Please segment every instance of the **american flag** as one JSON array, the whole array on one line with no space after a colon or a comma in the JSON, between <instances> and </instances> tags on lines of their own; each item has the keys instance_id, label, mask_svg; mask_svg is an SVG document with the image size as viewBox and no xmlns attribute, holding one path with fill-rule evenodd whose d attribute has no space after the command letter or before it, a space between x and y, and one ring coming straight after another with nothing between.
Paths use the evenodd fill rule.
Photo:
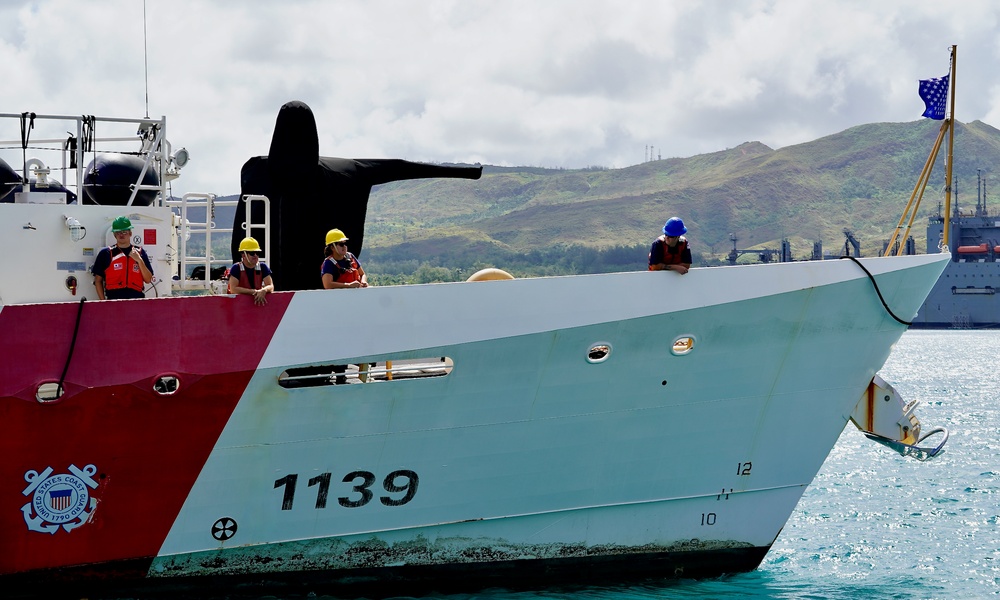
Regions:
<instances>
[{"instance_id":1,"label":"american flag","mask_svg":"<svg viewBox=\"0 0 1000 600\"><path fill-rule=\"evenodd\" d=\"M947 98L949 83L949 75L939 78L933 78L919 81L919 94L921 98L925 103L926 108L921 116L936 120L943 120L945 117Z\"/></svg>"},{"instance_id":2,"label":"american flag","mask_svg":"<svg viewBox=\"0 0 1000 600\"><path fill-rule=\"evenodd\" d=\"M69 508L72 502L72 490L68 489L51 490L49 493L50 498L49 503L53 511L64 511Z\"/></svg>"}]
</instances>

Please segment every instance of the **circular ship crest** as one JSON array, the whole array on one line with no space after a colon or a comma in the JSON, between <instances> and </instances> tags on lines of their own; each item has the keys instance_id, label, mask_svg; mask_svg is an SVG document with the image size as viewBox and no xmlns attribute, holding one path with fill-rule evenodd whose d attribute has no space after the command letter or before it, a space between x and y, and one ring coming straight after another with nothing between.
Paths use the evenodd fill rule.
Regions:
<instances>
[{"instance_id":1,"label":"circular ship crest","mask_svg":"<svg viewBox=\"0 0 1000 600\"><path fill-rule=\"evenodd\" d=\"M32 498L21 508L28 530L53 534L61 527L68 532L86 523L97 504L97 499L91 496L90 491L97 488L97 482L91 477L98 471L92 463L81 469L72 464L68 468L69 473L54 473L51 466L39 473L32 469L25 472L24 479L29 484L22 493Z\"/></svg>"}]
</instances>

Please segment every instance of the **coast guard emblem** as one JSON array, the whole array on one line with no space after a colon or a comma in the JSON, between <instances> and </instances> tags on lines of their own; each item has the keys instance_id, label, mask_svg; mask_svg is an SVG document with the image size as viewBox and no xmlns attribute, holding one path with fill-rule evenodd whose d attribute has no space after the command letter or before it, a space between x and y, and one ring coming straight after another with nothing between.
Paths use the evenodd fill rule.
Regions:
<instances>
[{"instance_id":1,"label":"coast guard emblem","mask_svg":"<svg viewBox=\"0 0 1000 600\"><path fill-rule=\"evenodd\" d=\"M24 496L30 496L31 500L21 508L28 530L44 533L55 534L60 526L68 532L86 523L97 504L97 499L90 496L90 489L96 489L98 484L92 477L98 469L92 464L81 469L71 464L68 468L69 473L53 474L53 469L48 467L40 473L30 469L25 473L24 478L28 485L22 492Z\"/></svg>"}]
</instances>

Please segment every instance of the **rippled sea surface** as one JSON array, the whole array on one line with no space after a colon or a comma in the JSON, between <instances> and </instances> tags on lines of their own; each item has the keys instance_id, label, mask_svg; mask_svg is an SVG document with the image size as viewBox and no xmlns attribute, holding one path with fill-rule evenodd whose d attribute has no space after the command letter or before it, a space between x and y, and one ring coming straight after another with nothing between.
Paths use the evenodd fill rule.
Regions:
<instances>
[{"instance_id":1,"label":"rippled sea surface","mask_svg":"<svg viewBox=\"0 0 1000 600\"><path fill-rule=\"evenodd\" d=\"M909 331L902 337L880 374L907 400L920 400L917 413L925 430L944 425L951 434L943 454L927 463L905 458L867 439L850 423L758 570L753 572L700 581L685 580L627 586L517 592L494 589L475 594L433 596L441 600L479 600L709 598L783 598L850 599L875 598L935 599L980 598L1000 595L1000 417L1000 331Z\"/></svg>"}]
</instances>

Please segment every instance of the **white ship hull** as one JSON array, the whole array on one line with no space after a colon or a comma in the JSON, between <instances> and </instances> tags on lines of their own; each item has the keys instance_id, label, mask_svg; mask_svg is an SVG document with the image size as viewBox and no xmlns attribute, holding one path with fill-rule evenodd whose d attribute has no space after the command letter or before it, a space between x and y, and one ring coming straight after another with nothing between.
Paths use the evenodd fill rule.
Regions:
<instances>
[{"instance_id":1,"label":"white ship hull","mask_svg":"<svg viewBox=\"0 0 1000 600\"><path fill-rule=\"evenodd\" d=\"M267 307L254 307L248 297L187 297L105 303L19 305L0 308L0 325L12 334L3 343L5 431L15 459L3 472L11 505L4 513L4 570L20 583L58 570L102 578L128 564L146 583L229 577L270 580L310 574L336 584L367 576L383 583L432 578L441 568L483 582L492 574L573 566L662 576L695 575L752 569L759 563L833 446L862 394L906 327L889 316L866 273L850 260L696 269L686 275L652 272L273 294ZM22 488L35 469L95 464L95 506L74 530L42 533L21 520ZM927 255L862 260L894 314L912 318L949 257ZM100 374L106 351L122 330L176 337L151 353ZM373 363L397 376L337 386L333 376L294 379L304 370ZM64 397L50 405L25 396L61 370L75 319L80 321ZM114 444L78 428L81 421L115 429ZM59 350L40 356L27 331L50 337ZM176 379L177 392L149 390L165 374ZM132 531L137 515L151 515L148 530ZM676 339L689 339L691 348L675 354ZM415 359L426 376L406 377ZM39 449L38 430L55 440ZM587 360L593 348L603 346L604 356Z\"/></svg>"},{"instance_id":2,"label":"white ship hull","mask_svg":"<svg viewBox=\"0 0 1000 600\"><path fill-rule=\"evenodd\" d=\"M770 546L840 434L858 398L904 329L887 315L863 271L844 261L696 270L686 277L647 273L373 289L357 293L298 292L151 567L150 576L349 569L745 549L758 557ZM286 367L445 356L455 364L448 376L357 385L285 389L276 384ZM891 307L911 317L942 263L940 257L865 261ZM377 499L403 496L380 489L384 476L400 469L415 473L420 485L405 506L386 506ZM358 470L375 475L374 500L354 509L339 505L335 498L363 499L343 477ZM239 525L232 544L213 541L206 526L226 515ZM320 486L305 483L325 472L331 483L325 508L316 508ZM611 353L600 365L585 360L594 343L610 345ZM275 483L291 475L298 477L293 504L281 510L287 484ZM685 335L696 341L688 355L672 355L672 341ZM880 273L904 262L921 264L911 273Z\"/></svg>"}]
</instances>

